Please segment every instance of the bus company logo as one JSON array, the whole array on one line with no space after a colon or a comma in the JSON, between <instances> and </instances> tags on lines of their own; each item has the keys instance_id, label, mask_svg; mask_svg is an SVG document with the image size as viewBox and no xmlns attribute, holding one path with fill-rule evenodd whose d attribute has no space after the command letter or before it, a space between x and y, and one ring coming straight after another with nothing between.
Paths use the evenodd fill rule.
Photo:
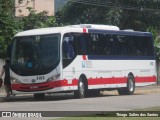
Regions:
<instances>
[{"instance_id":1,"label":"bus company logo","mask_svg":"<svg viewBox=\"0 0 160 120\"><path fill-rule=\"evenodd\" d=\"M82 67L85 68L93 68L93 66L92 61L82 61Z\"/></svg>"},{"instance_id":2,"label":"bus company logo","mask_svg":"<svg viewBox=\"0 0 160 120\"><path fill-rule=\"evenodd\" d=\"M11 112L2 112L2 117L12 117L11 114Z\"/></svg>"},{"instance_id":3,"label":"bus company logo","mask_svg":"<svg viewBox=\"0 0 160 120\"><path fill-rule=\"evenodd\" d=\"M84 69L85 65L85 62L83 60L82 62L82 66Z\"/></svg>"}]
</instances>

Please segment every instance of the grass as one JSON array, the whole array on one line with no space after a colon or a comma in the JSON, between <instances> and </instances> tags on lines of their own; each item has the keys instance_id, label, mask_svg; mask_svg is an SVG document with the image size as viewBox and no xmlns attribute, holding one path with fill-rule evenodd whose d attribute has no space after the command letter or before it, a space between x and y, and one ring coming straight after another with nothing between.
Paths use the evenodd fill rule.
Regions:
<instances>
[{"instance_id":1,"label":"grass","mask_svg":"<svg viewBox=\"0 0 160 120\"><path fill-rule=\"evenodd\" d=\"M158 107L151 107L143 109L137 109L134 111L159 111L160 113L160 106L156 106Z\"/></svg>"},{"instance_id":2,"label":"grass","mask_svg":"<svg viewBox=\"0 0 160 120\"><path fill-rule=\"evenodd\" d=\"M160 118L158 117L124 117L126 118L122 117L68 117L70 118L65 118L53 119L56 120L159 120Z\"/></svg>"}]
</instances>

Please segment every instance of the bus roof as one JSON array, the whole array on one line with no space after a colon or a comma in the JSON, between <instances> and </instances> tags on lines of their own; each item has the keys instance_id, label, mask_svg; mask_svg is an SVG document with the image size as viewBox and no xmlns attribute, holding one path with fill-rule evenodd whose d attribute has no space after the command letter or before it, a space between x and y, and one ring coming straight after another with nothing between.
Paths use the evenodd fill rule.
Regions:
<instances>
[{"instance_id":1,"label":"bus roof","mask_svg":"<svg viewBox=\"0 0 160 120\"><path fill-rule=\"evenodd\" d=\"M74 32L85 33L83 32L95 33L99 33L118 34L129 35L127 34L136 35L151 35L151 33L147 32L142 32L130 30L121 30L116 26L106 25L90 24L81 24L79 25L72 25L60 27L56 27L44 28L28 30L21 32L17 33L15 36L15 37L18 36L26 36L41 35L57 33L61 33Z\"/></svg>"},{"instance_id":2,"label":"bus roof","mask_svg":"<svg viewBox=\"0 0 160 120\"><path fill-rule=\"evenodd\" d=\"M36 29L28 30L21 32L18 33L14 36L26 36L39 35L50 34L57 33L61 33L62 30L64 30L64 27L51 27L49 28L44 28Z\"/></svg>"}]
</instances>

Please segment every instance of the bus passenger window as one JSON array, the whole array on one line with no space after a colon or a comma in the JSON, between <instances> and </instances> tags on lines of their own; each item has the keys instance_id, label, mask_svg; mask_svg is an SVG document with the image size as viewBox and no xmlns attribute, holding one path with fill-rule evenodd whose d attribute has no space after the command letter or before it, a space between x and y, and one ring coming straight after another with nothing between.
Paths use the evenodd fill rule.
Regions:
<instances>
[{"instance_id":1,"label":"bus passenger window","mask_svg":"<svg viewBox=\"0 0 160 120\"><path fill-rule=\"evenodd\" d=\"M63 57L67 59L71 59L74 58L74 54L73 45L73 40L69 38L71 37L65 37L63 43Z\"/></svg>"},{"instance_id":2,"label":"bus passenger window","mask_svg":"<svg viewBox=\"0 0 160 120\"><path fill-rule=\"evenodd\" d=\"M63 59L63 68L67 67L74 59L75 58L77 53L76 48L75 39L74 38L76 37L68 33L64 36L62 45Z\"/></svg>"},{"instance_id":3,"label":"bus passenger window","mask_svg":"<svg viewBox=\"0 0 160 120\"><path fill-rule=\"evenodd\" d=\"M110 38L109 42L110 48L109 47L110 53L110 55L115 55L116 46L115 41L117 41L113 38L115 37L111 35Z\"/></svg>"},{"instance_id":4,"label":"bus passenger window","mask_svg":"<svg viewBox=\"0 0 160 120\"><path fill-rule=\"evenodd\" d=\"M135 56L136 55L135 52L135 42L132 36L127 36L127 55L130 56Z\"/></svg>"},{"instance_id":5,"label":"bus passenger window","mask_svg":"<svg viewBox=\"0 0 160 120\"><path fill-rule=\"evenodd\" d=\"M79 37L81 49L80 47L81 51L80 51L82 55L85 55L86 53L86 43L85 39L83 35L80 35Z\"/></svg>"},{"instance_id":6,"label":"bus passenger window","mask_svg":"<svg viewBox=\"0 0 160 120\"><path fill-rule=\"evenodd\" d=\"M117 38L118 45L117 46L118 49L116 50L118 51L117 54L118 55L123 55L121 56L127 55L127 43L126 36L122 35L118 35Z\"/></svg>"},{"instance_id":7,"label":"bus passenger window","mask_svg":"<svg viewBox=\"0 0 160 120\"><path fill-rule=\"evenodd\" d=\"M110 55L110 34L109 36L108 34L104 36L104 44L103 42L104 50L104 55Z\"/></svg>"},{"instance_id":8,"label":"bus passenger window","mask_svg":"<svg viewBox=\"0 0 160 120\"><path fill-rule=\"evenodd\" d=\"M91 34L92 42L92 47L94 56L95 55L99 55L100 53L99 54L100 45L99 44L100 42L98 34Z\"/></svg>"}]
</instances>

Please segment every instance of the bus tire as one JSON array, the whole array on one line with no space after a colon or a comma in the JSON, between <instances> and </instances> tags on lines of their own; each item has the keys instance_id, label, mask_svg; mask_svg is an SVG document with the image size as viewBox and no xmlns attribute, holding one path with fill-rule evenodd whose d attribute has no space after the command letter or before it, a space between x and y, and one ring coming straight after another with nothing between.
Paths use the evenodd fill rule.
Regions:
<instances>
[{"instance_id":1,"label":"bus tire","mask_svg":"<svg viewBox=\"0 0 160 120\"><path fill-rule=\"evenodd\" d=\"M86 90L86 85L83 79L83 78L80 77L78 85L78 90L74 92L75 99L76 98L82 98L86 97L86 94L87 90L86 92L87 88Z\"/></svg>"},{"instance_id":2,"label":"bus tire","mask_svg":"<svg viewBox=\"0 0 160 120\"><path fill-rule=\"evenodd\" d=\"M128 75L127 86L128 87L118 89L119 96L120 95L133 95L135 90L135 83L133 75Z\"/></svg>"},{"instance_id":3,"label":"bus tire","mask_svg":"<svg viewBox=\"0 0 160 120\"><path fill-rule=\"evenodd\" d=\"M43 100L45 97L45 93L37 93L39 94L34 94L34 98L37 100Z\"/></svg>"}]
</instances>

